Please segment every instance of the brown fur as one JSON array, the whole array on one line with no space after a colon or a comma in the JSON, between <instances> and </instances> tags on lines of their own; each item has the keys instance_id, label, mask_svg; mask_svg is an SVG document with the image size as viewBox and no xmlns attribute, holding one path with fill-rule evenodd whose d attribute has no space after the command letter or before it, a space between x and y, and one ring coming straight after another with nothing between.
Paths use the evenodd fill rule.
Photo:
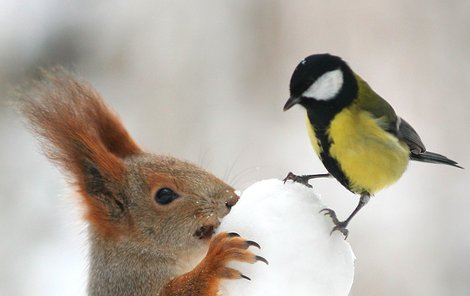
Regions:
<instances>
[{"instance_id":1,"label":"brown fur","mask_svg":"<svg viewBox=\"0 0 470 296\"><path fill-rule=\"evenodd\" d=\"M78 81L71 75L59 69L43 73L43 79L33 84L31 89L21 94L20 110L41 142L45 155L57 164L68 175L80 194L85 208L85 217L89 223L90 253L90 265L88 290L90 295L159 295L161 290L163 295L216 295L221 278L240 278L240 272L224 267L230 259L254 263L257 257L246 249L250 244L245 240L221 233L211 241L212 230L220 224L219 219L226 215L238 199L232 188L211 174L189 163L170 157L155 155L143 152L129 135L115 114L107 108L98 94L86 83ZM169 188L179 196L170 203L163 205L155 201L155 193L162 188ZM207 250L210 241L209 251L199 264L190 263Z\"/></svg>"}]
</instances>

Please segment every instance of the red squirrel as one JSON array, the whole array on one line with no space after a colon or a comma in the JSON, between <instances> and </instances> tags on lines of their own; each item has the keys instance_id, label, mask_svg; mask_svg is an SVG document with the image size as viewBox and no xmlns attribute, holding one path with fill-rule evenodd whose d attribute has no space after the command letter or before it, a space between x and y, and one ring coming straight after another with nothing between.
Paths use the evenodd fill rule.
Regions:
<instances>
[{"instance_id":1,"label":"red squirrel","mask_svg":"<svg viewBox=\"0 0 470 296\"><path fill-rule=\"evenodd\" d=\"M60 68L42 72L43 78L32 83L31 88L21 94L19 109L40 142L44 154L62 169L78 192L85 211L90 245L88 295L173 295L214 296L218 294L220 280L225 279L250 279L238 271L226 266L231 260L252 263L259 261L268 262L247 249L251 246L259 247L258 243L244 239L235 233L213 234L222 219L237 202L239 198L232 187L208 172L190 163L171 157L144 152L130 136L119 119L105 104L98 94L88 83L81 81ZM188 260L203 254L207 252L200 262L195 266L188 267Z\"/></svg>"}]
</instances>

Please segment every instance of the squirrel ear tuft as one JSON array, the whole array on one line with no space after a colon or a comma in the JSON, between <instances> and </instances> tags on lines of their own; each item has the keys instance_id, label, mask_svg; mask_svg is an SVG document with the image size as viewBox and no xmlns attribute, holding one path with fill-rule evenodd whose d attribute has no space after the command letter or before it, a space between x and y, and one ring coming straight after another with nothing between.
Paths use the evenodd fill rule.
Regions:
<instances>
[{"instance_id":1,"label":"squirrel ear tuft","mask_svg":"<svg viewBox=\"0 0 470 296\"><path fill-rule=\"evenodd\" d=\"M92 123L95 127L101 141L108 150L119 158L123 158L135 154L141 153L141 150L131 137L115 113L112 112L104 103L100 98L98 94L91 90L96 99L89 102L93 105L94 115L90 118L93 122Z\"/></svg>"},{"instance_id":2,"label":"squirrel ear tuft","mask_svg":"<svg viewBox=\"0 0 470 296\"><path fill-rule=\"evenodd\" d=\"M43 79L33 83L31 89L20 96L19 109L29 122L30 127L40 140L45 155L57 164L72 178L82 194L87 208L87 217L92 223L105 228L115 223L114 219L120 218L125 210L125 201L120 199L118 193L119 185L124 183L125 169L122 159L128 156L141 153L140 149L129 135L116 115L107 108L98 94L86 83L79 81L61 68L43 72Z\"/></svg>"}]
</instances>

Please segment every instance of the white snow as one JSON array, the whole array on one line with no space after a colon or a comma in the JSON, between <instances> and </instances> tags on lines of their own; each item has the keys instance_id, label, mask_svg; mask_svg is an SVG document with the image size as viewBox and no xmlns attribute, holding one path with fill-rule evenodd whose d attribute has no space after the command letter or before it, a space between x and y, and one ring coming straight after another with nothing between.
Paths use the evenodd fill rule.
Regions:
<instances>
[{"instance_id":1,"label":"white snow","mask_svg":"<svg viewBox=\"0 0 470 296\"><path fill-rule=\"evenodd\" d=\"M330 237L330 232L333 226L331 219L318 212L324 207L315 191L301 184L289 182L285 184L279 180L272 179L260 181L252 185L243 192L239 201L232 209L231 213L224 218L218 231L236 232L247 239L257 241L261 246L261 250L251 247L255 253L266 258L270 264L266 265L260 261L254 264L238 263L230 263L252 280L223 280L221 290L223 296L230 295L264 296L287 295L344 296L348 295L353 282L355 257L349 244L340 232L334 232Z\"/></svg>"}]
</instances>

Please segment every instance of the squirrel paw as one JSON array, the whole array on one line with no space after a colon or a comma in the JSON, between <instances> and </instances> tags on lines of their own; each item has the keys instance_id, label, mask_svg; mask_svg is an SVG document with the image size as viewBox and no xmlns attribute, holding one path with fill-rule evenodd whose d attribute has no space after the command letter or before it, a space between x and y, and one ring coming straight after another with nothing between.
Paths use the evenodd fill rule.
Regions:
<instances>
[{"instance_id":1,"label":"squirrel paw","mask_svg":"<svg viewBox=\"0 0 470 296\"><path fill-rule=\"evenodd\" d=\"M226 266L228 262L233 261L252 263L259 261L269 264L265 258L254 254L247 249L251 246L260 248L259 244L253 241L244 239L235 233L228 233L224 232L217 235L211 240L207 254L201 262L191 271L175 278L165 285L161 291L159 296L214 296L218 295L220 279L238 279L243 278L251 281L251 279L237 270Z\"/></svg>"},{"instance_id":2,"label":"squirrel paw","mask_svg":"<svg viewBox=\"0 0 470 296\"><path fill-rule=\"evenodd\" d=\"M253 263L260 261L269 264L267 260L264 258L255 254L247 249L252 246L260 248L259 244L253 241L247 240L241 237L236 233L228 233L224 232L215 236L210 243L208 253L201 263L204 265L204 269L213 272L213 276L222 279L238 279L243 278L251 281L251 279L237 270L226 266L227 263L231 261L237 261L249 263Z\"/></svg>"}]
</instances>

